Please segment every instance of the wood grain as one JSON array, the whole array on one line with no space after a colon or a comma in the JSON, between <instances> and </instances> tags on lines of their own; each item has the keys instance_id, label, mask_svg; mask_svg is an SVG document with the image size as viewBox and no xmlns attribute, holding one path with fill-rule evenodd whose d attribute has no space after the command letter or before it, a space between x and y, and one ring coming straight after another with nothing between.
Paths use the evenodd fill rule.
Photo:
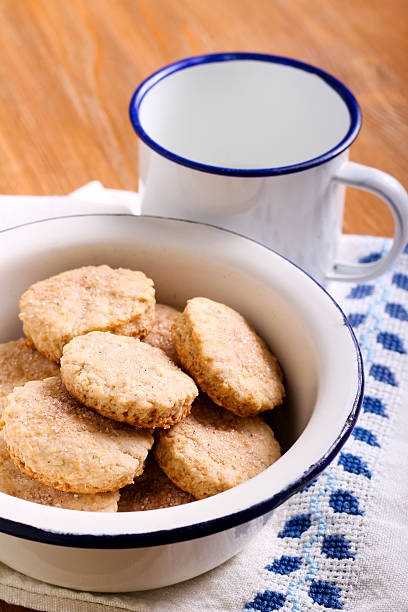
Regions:
<instances>
[{"instance_id":1,"label":"wood grain","mask_svg":"<svg viewBox=\"0 0 408 612\"><path fill-rule=\"evenodd\" d=\"M356 94L363 111L363 129L351 152L351 159L390 172L406 186L408 182L408 107L407 103L408 45L408 2L402 0L237 0L0 0L0 166L0 194L64 194L93 179L99 179L107 187L137 189L137 139L130 127L127 114L128 101L137 84L153 71L168 63L190 55L228 50L247 50L286 55L313 63L337 76ZM393 225L390 213L374 196L349 188L344 226L345 232L393 235ZM0 602L0 612L11 612L19 609Z\"/></svg>"},{"instance_id":2,"label":"wood grain","mask_svg":"<svg viewBox=\"0 0 408 612\"><path fill-rule=\"evenodd\" d=\"M129 125L127 107L132 92L141 79L165 64L188 55L225 50L250 50L287 55L314 63L331 72L349 86L359 99L364 117L363 129L351 152L351 159L386 170L407 184L408 153L406 145L408 133L407 109L408 37L407 0L256 0L138 0L18 0L0 0L1 61L0 66L0 193L63 194L97 177L107 187L137 189L137 139ZM386 207L373 196L349 189L344 231L391 235L393 225Z\"/></svg>"}]
</instances>

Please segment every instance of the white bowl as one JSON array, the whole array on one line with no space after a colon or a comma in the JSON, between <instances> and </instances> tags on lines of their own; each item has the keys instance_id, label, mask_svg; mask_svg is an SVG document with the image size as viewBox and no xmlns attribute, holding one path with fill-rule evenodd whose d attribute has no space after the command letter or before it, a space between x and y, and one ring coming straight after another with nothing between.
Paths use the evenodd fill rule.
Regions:
<instances>
[{"instance_id":1,"label":"white bowl","mask_svg":"<svg viewBox=\"0 0 408 612\"><path fill-rule=\"evenodd\" d=\"M80 512L37 505L0 493L0 560L23 573L44 581L76 589L112 592L143 590L171 584L193 577L216 566L240 551L267 521L271 511L322 471L334 457L351 432L362 398L363 379L360 353L353 333L343 313L327 292L300 269L279 255L252 241L227 231L197 223L160 218L102 214L56 218L24 225L0 232L0 342L15 339L22 334L17 316L19 297L31 283L70 268L90 264L106 264L144 270L155 281L158 301L182 307L188 297L205 296L227 304L239 311L253 324L278 357L285 375L288 400L272 413L273 428L285 451L278 461L256 477L219 495L178 507L142 512L113 514Z\"/></svg>"}]
</instances>

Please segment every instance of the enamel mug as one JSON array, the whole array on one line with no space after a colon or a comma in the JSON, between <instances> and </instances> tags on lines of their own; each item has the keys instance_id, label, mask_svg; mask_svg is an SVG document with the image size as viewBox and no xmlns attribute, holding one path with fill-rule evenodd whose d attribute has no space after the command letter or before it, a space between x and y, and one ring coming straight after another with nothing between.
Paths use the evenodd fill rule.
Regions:
<instances>
[{"instance_id":1,"label":"enamel mug","mask_svg":"<svg viewBox=\"0 0 408 612\"><path fill-rule=\"evenodd\" d=\"M250 237L280 253L297 264L321 283L331 280L355 281L372 279L386 270L402 250L408 238L408 200L406 192L396 179L379 170L348 161L348 149L359 133L361 122L361 113L356 99L346 87L331 75L313 66L290 58L254 53L221 53L184 59L163 68L146 79L135 91L130 104L130 118L139 138L139 186L142 214L198 221L222 227ZM357 264L337 261L337 249L341 232L346 184L376 194L388 204L395 220L395 234L391 249L383 258L373 263Z\"/></svg>"}]
</instances>

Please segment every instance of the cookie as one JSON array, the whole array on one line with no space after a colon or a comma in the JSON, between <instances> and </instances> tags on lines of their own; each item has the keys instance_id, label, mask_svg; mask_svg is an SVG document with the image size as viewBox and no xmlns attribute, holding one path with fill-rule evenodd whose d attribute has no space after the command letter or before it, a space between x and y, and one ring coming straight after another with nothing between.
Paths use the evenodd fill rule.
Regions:
<instances>
[{"instance_id":1,"label":"cookie","mask_svg":"<svg viewBox=\"0 0 408 612\"><path fill-rule=\"evenodd\" d=\"M92 494L79 494L60 491L51 487L44 485L38 481L28 476L16 467L9 454L4 439L0 433L0 492L15 497L39 504L67 509L97 512L116 512L118 506L119 492L100 493Z\"/></svg>"},{"instance_id":2,"label":"cookie","mask_svg":"<svg viewBox=\"0 0 408 612\"><path fill-rule=\"evenodd\" d=\"M253 477L268 467L280 457L280 447L270 427L259 416L243 418L237 416L217 406L204 396L200 396L193 406L191 414L182 422L165 431L160 432L154 448L154 455L159 465L175 485L199 499L205 498L231 488Z\"/></svg>"},{"instance_id":3,"label":"cookie","mask_svg":"<svg viewBox=\"0 0 408 612\"><path fill-rule=\"evenodd\" d=\"M178 488L172 482L159 467L153 458L150 461L148 457L145 469L142 475L136 478L134 484L128 486L121 490L118 511L122 512L143 511L170 507L188 503L195 501L193 496Z\"/></svg>"},{"instance_id":4,"label":"cookie","mask_svg":"<svg viewBox=\"0 0 408 612\"><path fill-rule=\"evenodd\" d=\"M175 318L179 313L179 311L170 306L162 304L156 304L155 311L155 322L152 331L145 337L144 341L164 351L167 355L176 365L180 365L180 363L176 349L173 343L171 330Z\"/></svg>"},{"instance_id":5,"label":"cookie","mask_svg":"<svg viewBox=\"0 0 408 612\"><path fill-rule=\"evenodd\" d=\"M0 420L7 396L16 386L20 386L31 380L38 380L59 374L59 368L55 363L47 359L32 347L26 345L23 338L18 340L0 344Z\"/></svg>"},{"instance_id":6,"label":"cookie","mask_svg":"<svg viewBox=\"0 0 408 612\"><path fill-rule=\"evenodd\" d=\"M135 477L142 473L147 454L153 443L153 438L150 430L141 430L107 419L83 406L70 396L59 377L53 377L38 381L33 381L15 389L8 397L3 416L5 425L3 431L9 454L18 468L42 483L60 490L78 493L94 493L117 490L132 482Z\"/></svg>"},{"instance_id":7,"label":"cookie","mask_svg":"<svg viewBox=\"0 0 408 612\"><path fill-rule=\"evenodd\" d=\"M72 338L94 330L111 331L115 333L143 338L151 331L154 323L154 310L155 302L153 281L140 272L121 268L113 269L106 265L84 267L64 272L48 279L35 283L22 296L20 302L20 315L25 335L44 356L59 363L63 347Z\"/></svg>"},{"instance_id":8,"label":"cookie","mask_svg":"<svg viewBox=\"0 0 408 612\"><path fill-rule=\"evenodd\" d=\"M125 422L138 427L167 427L182 420L190 411L192 403L198 393L195 383L189 376L176 367L163 351L137 339L105 332L92 332L75 338L64 347L61 362L61 377L69 393L79 401L103 415L112 419Z\"/></svg>"},{"instance_id":9,"label":"cookie","mask_svg":"<svg viewBox=\"0 0 408 612\"><path fill-rule=\"evenodd\" d=\"M265 343L240 314L227 306L202 297L198 297L188 300L185 310L176 317L172 330L172 336L182 365L191 375L203 391L217 404L242 417L255 415L263 411L273 408L281 403L285 395L281 371L276 358L271 353Z\"/></svg>"}]
</instances>

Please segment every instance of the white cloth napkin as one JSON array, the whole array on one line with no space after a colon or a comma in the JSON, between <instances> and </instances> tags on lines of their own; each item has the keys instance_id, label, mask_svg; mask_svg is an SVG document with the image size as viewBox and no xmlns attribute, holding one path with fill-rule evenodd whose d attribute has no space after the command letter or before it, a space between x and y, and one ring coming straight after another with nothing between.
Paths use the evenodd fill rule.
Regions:
<instances>
[{"instance_id":1,"label":"white cloth napkin","mask_svg":"<svg viewBox=\"0 0 408 612\"><path fill-rule=\"evenodd\" d=\"M375 281L358 285L334 283L329 288L353 324L361 346L365 363L366 391L361 415L353 434L331 466L306 490L297 494L277 509L261 534L239 555L208 573L183 583L154 591L123 594L105 594L78 592L49 585L27 577L0 563L0 599L39 610L54 612L103 612L128 610L142 612L208 611L213 612L248 610L267 612L274 610L298 611L348 610L354 612L385 612L408 610L406 579L408 572L408 411L408 247L391 270ZM137 194L104 189L100 183L94 182L66 198L0 197L0 228L40 218L66 214L94 212L139 212ZM351 259L373 261L389 246L389 240L344 235L342 243L343 256ZM299 519L308 516L307 525Z\"/></svg>"},{"instance_id":2,"label":"white cloth napkin","mask_svg":"<svg viewBox=\"0 0 408 612\"><path fill-rule=\"evenodd\" d=\"M0 195L0 229L58 216L77 214L102 213L114 213L112 212L140 214L139 198L137 193L104 188L99 181L94 181L78 189L67 196L16 196Z\"/></svg>"}]
</instances>

